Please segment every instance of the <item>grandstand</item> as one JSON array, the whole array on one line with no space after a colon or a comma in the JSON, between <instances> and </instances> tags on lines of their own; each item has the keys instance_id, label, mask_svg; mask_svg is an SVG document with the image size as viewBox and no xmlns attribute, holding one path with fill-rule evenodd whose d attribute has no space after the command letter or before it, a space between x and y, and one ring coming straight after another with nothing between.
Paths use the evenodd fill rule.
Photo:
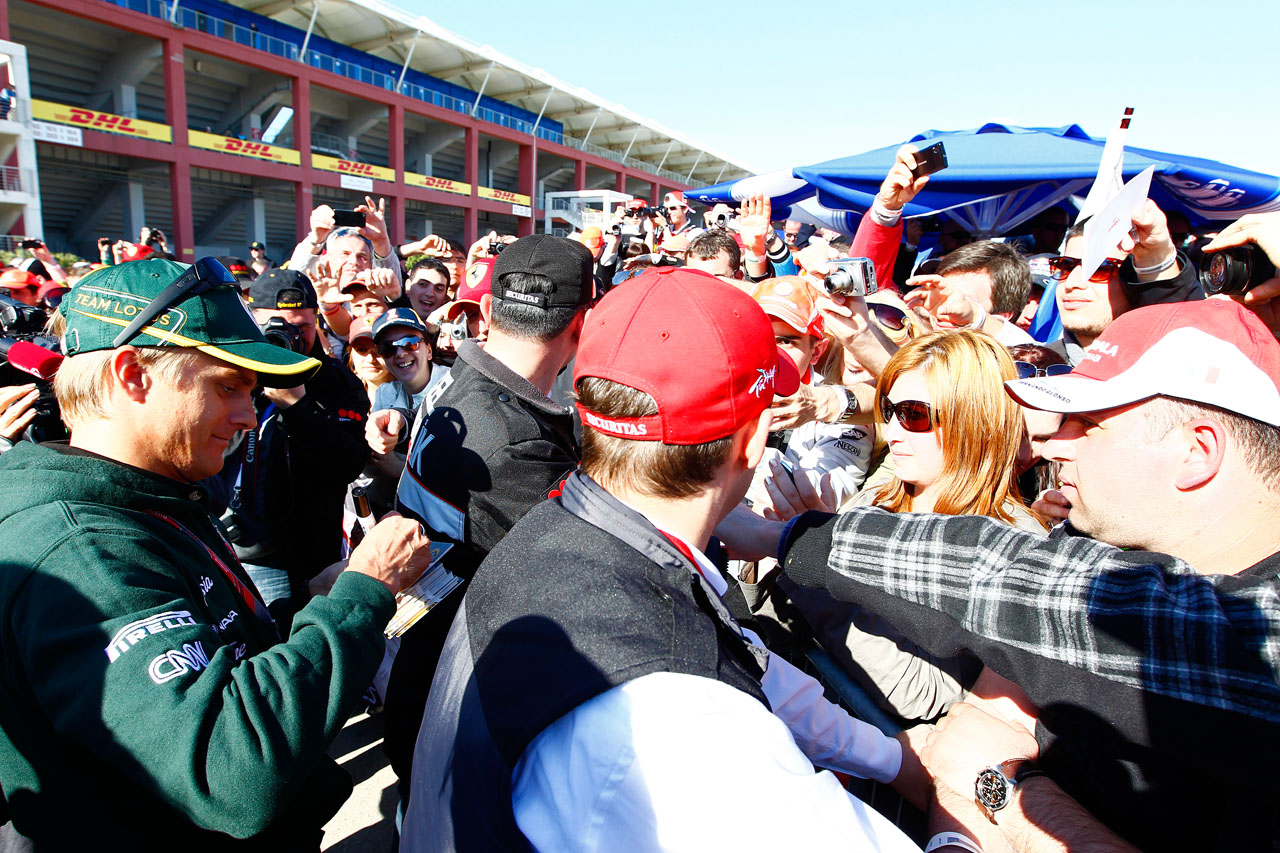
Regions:
<instances>
[{"instance_id":1,"label":"grandstand","mask_svg":"<svg viewBox=\"0 0 1280 853\"><path fill-rule=\"evenodd\" d=\"M291 247L318 202L350 208L367 194L386 197L393 234L407 239L433 232L468 242L491 228L517 234L533 233L548 192L604 189L658 201L664 192L744 176L750 171L707 148L591 93L378 0L6 0L0 0L0 39L9 39L12 121L0 123L19 137L8 164L22 193L0 198L0 230L43 235L53 248L93 257L97 236L135 236L142 225L162 228L185 261L207 254L243 254L249 240L263 240L277 259Z\"/></svg>"}]
</instances>

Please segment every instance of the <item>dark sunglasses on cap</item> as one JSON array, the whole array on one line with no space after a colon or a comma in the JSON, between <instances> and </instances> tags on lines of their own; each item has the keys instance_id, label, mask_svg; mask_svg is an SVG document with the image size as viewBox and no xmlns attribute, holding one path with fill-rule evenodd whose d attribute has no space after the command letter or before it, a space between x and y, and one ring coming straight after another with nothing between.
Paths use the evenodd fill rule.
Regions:
<instances>
[{"instance_id":1,"label":"dark sunglasses on cap","mask_svg":"<svg viewBox=\"0 0 1280 853\"><path fill-rule=\"evenodd\" d=\"M877 323L883 327L892 331L902 331L907 325L906 313L901 309L893 305L878 303L869 303L868 307L871 311Z\"/></svg>"},{"instance_id":2,"label":"dark sunglasses on cap","mask_svg":"<svg viewBox=\"0 0 1280 853\"><path fill-rule=\"evenodd\" d=\"M1058 364L1050 365L1044 368L1038 368L1035 364L1024 361L1014 361L1015 366L1019 379L1026 379L1041 376L1056 376L1070 373L1072 369L1069 364Z\"/></svg>"},{"instance_id":3,"label":"dark sunglasses on cap","mask_svg":"<svg viewBox=\"0 0 1280 853\"><path fill-rule=\"evenodd\" d=\"M1068 256L1059 256L1048 260L1050 277L1056 281L1063 281L1078 267L1082 264L1082 259ZM1121 259L1107 258L1090 277L1090 281L1098 283L1106 281L1119 270L1123 263Z\"/></svg>"},{"instance_id":4,"label":"dark sunglasses on cap","mask_svg":"<svg viewBox=\"0 0 1280 853\"><path fill-rule=\"evenodd\" d=\"M191 295L201 293L223 285L239 288L238 281L226 267L213 257L200 258L146 305L133 320L112 342L113 349L124 346L139 334L145 326Z\"/></svg>"},{"instance_id":5,"label":"dark sunglasses on cap","mask_svg":"<svg viewBox=\"0 0 1280 853\"><path fill-rule=\"evenodd\" d=\"M682 207L677 205L678 206L668 206L663 209L670 211L674 211L683 209Z\"/></svg>"},{"instance_id":6,"label":"dark sunglasses on cap","mask_svg":"<svg viewBox=\"0 0 1280 853\"><path fill-rule=\"evenodd\" d=\"M394 354L397 348L402 348L409 352L416 352L423 343L423 337L416 335L412 335L394 340L389 340L382 343L378 344L377 349L382 356L388 357Z\"/></svg>"},{"instance_id":7,"label":"dark sunglasses on cap","mask_svg":"<svg viewBox=\"0 0 1280 853\"><path fill-rule=\"evenodd\" d=\"M921 401L907 400L892 403L886 395L880 398L881 420L887 424L896 416L901 426L909 432L923 433L931 431L937 422L930 404Z\"/></svg>"}]
</instances>

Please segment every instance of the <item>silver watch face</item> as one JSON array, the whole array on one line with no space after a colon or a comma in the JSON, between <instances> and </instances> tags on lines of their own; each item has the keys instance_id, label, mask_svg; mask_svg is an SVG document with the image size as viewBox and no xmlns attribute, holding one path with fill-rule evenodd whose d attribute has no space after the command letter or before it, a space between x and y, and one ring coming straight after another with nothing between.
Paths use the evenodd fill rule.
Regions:
<instances>
[{"instance_id":1,"label":"silver watch face","mask_svg":"<svg viewBox=\"0 0 1280 853\"><path fill-rule=\"evenodd\" d=\"M980 804L993 812L1004 808L1008 803L1011 786L1005 776L997 769L989 768L981 772L976 779L975 788L975 795Z\"/></svg>"}]
</instances>

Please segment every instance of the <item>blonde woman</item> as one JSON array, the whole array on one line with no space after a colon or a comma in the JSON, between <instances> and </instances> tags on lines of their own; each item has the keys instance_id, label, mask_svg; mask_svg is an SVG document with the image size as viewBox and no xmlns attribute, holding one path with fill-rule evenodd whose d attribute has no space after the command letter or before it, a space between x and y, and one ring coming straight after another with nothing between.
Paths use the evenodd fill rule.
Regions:
<instances>
[{"instance_id":1,"label":"blonde woman","mask_svg":"<svg viewBox=\"0 0 1280 853\"><path fill-rule=\"evenodd\" d=\"M372 320L377 317L361 317L352 321L349 333L345 357L348 366L364 387L372 405L378 387L393 380L374 342L372 331Z\"/></svg>"}]
</instances>

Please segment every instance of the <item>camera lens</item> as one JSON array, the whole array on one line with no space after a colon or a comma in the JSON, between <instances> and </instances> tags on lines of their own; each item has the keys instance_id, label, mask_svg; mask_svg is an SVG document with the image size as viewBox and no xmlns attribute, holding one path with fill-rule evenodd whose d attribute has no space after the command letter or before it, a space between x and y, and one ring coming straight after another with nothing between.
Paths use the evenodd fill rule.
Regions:
<instances>
[{"instance_id":1,"label":"camera lens","mask_svg":"<svg viewBox=\"0 0 1280 853\"><path fill-rule=\"evenodd\" d=\"M853 277L850 271L845 269L841 269L824 277L824 286L828 293L842 293L847 292L852 288L854 281Z\"/></svg>"},{"instance_id":2,"label":"camera lens","mask_svg":"<svg viewBox=\"0 0 1280 853\"><path fill-rule=\"evenodd\" d=\"M1241 294L1275 276L1275 267L1263 251L1254 244L1247 244L1243 246L1230 247L1209 256L1200 273L1200 281L1207 294Z\"/></svg>"}]
</instances>

